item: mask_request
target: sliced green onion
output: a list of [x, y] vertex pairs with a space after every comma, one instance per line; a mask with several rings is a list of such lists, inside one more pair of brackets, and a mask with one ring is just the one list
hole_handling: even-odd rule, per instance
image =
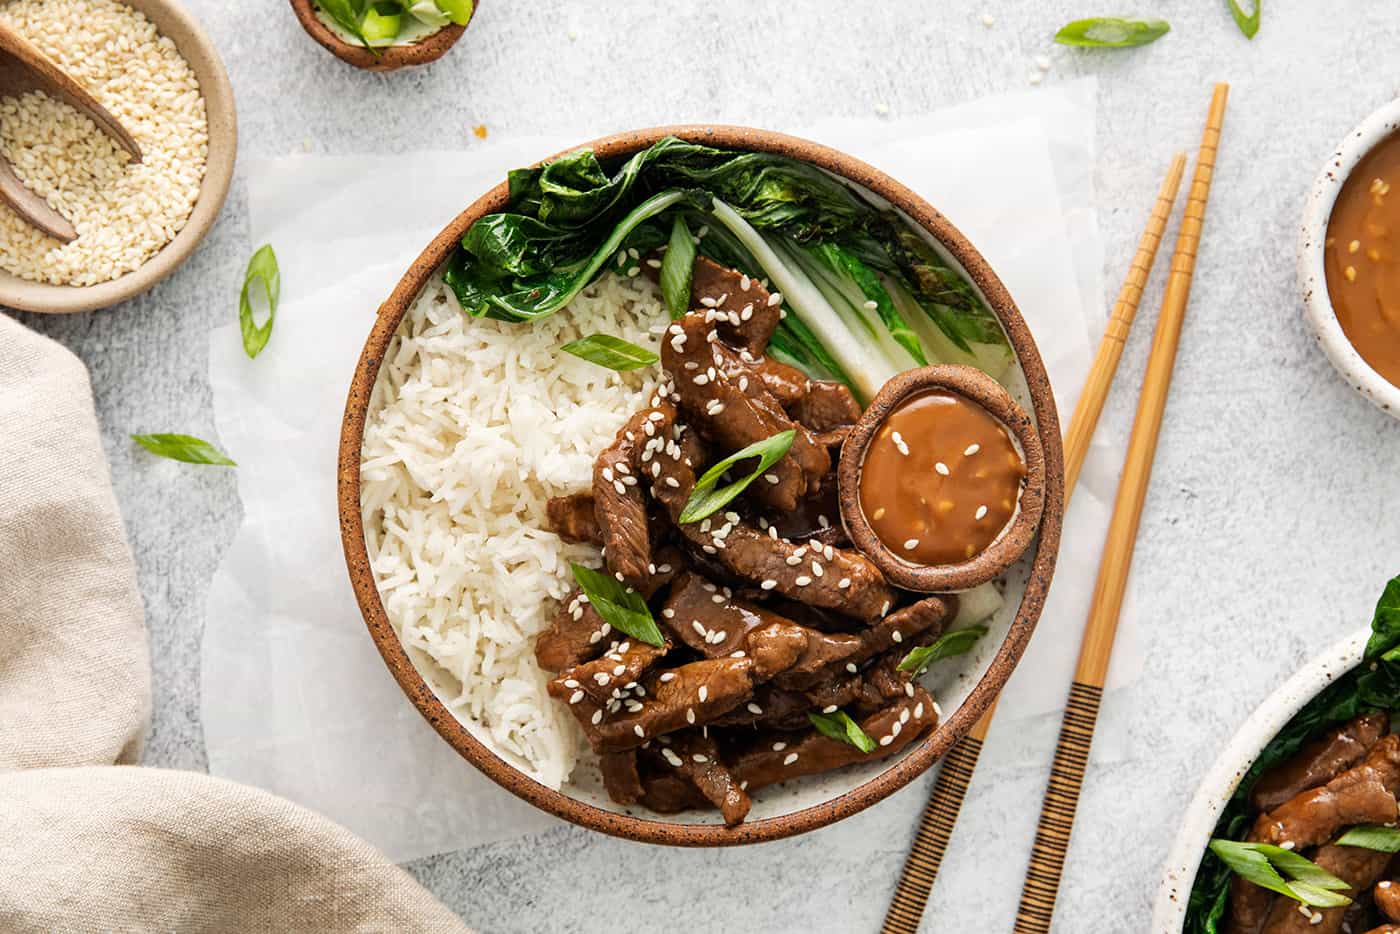
[[[678, 520], [681, 525], [700, 521], [720, 510], [740, 494], [759, 476], [787, 453], [795, 438], [795, 429], [790, 429], [745, 447], [711, 467], [697, 482]], [[715, 486], [729, 468], [740, 461], [755, 457], [760, 458], [758, 466], [747, 476], [718, 489]]]
[[390, 45], [397, 39], [402, 27], [402, 8], [396, 3], [374, 3], [367, 9], [361, 22], [361, 30], [367, 45], [380, 47]]
[[679, 318], [688, 313], [696, 255], [696, 244], [683, 217], [678, 213], [674, 218], [668, 248], [663, 258], [659, 277], [661, 290], [668, 312], [673, 320]]
[[361, 28], [361, 16], [353, 0], [316, 0], [316, 5], [339, 26], [368, 47], [369, 44]]
[[839, 710], [833, 713], [808, 712], [808, 717], [816, 729], [828, 738], [851, 745], [868, 754], [876, 749], [877, 745], [851, 717], [843, 711]]
[[1400, 828], [1388, 827], [1381, 825], [1364, 825], [1351, 828], [1336, 841], [1336, 845], [1363, 848], [1382, 852], [1395, 853], [1400, 852]]
[[1254, 10], [1252, 14], [1246, 14], [1237, 0], [1227, 0], [1231, 13], [1238, 27], [1247, 38], [1252, 39], [1257, 33], [1260, 27], [1262, 8], [1262, 0], [1254, 0]]
[[933, 663], [939, 660], [963, 654], [969, 651], [988, 630], [984, 624], [947, 632], [929, 646], [919, 647], [910, 651], [898, 666], [899, 670], [913, 672], [916, 677], [921, 674]]
[[634, 590], [606, 574], [575, 563], [570, 566], [576, 582], [600, 617], [615, 629], [655, 647], [664, 647], [665, 641], [644, 599]]
[[594, 334], [564, 345], [561, 349], [566, 352], [595, 364], [617, 371], [628, 371], [655, 364], [659, 361], [658, 355], [650, 350], [609, 335]]
[[224, 466], [237, 466], [236, 462], [229, 458], [210, 443], [199, 438], [183, 434], [157, 433], [155, 434], [131, 434], [131, 439], [152, 453], [165, 458], [193, 464]]
[[1057, 43], [1074, 46], [1096, 48], [1124, 48], [1144, 45], [1152, 42], [1169, 32], [1171, 26], [1164, 20], [1134, 20], [1112, 17], [1099, 17], [1074, 21], [1067, 24], [1058, 31], [1054, 38]]
[[[255, 358], [267, 344], [272, 330], [280, 295], [280, 272], [275, 253], [270, 244], [265, 244], [253, 254], [247, 266], [239, 300], [239, 318], [244, 348], [249, 358]], [[260, 326], [255, 324], [250, 292], [255, 282], [260, 284], [267, 303], [268, 313], [265, 323]]]
[[450, 17], [443, 11], [435, 0], [418, 0], [407, 4], [406, 11], [417, 20], [427, 26], [438, 28], [448, 25], [451, 21]]
[[1307, 905], [1320, 908], [1342, 907], [1351, 903], [1351, 899], [1339, 893], [1349, 888], [1348, 884], [1300, 855], [1280, 847], [1262, 843], [1240, 842], [1216, 838], [1207, 845], [1234, 873], [1247, 881]]
[[468, 24], [474, 12], [474, 0], [435, 0], [436, 5], [443, 13], [447, 15], [454, 24], [464, 26]]

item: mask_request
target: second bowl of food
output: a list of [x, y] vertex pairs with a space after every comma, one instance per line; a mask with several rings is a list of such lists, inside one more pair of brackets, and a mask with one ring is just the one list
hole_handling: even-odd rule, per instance
[[[339, 498], [347, 566], [367, 625], [395, 678], [441, 735], [490, 778], [539, 807], [593, 829], [650, 842], [704, 846], [761, 841], [814, 829], [859, 811], [912, 781], [969, 730], [1010, 675], [1037, 621], [1054, 568], [1062, 514], [1061, 443], [1052, 394], [1032, 337], [1006, 290], [979, 254], [946, 219], [907, 188], [849, 156], [802, 140], [748, 128], [694, 126], [643, 130], [597, 141], [512, 175], [465, 210], [425, 249], [381, 308], [352, 381], [340, 451]], [[839, 496], [835, 468], [847, 437], [884, 384], [901, 373], [933, 362], [977, 367], [1005, 385], [1014, 414], [957, 394], [907, 411], [879, 440], [933, 470], [880, 466], [892, 479], [874, 500]], [[1038, 504], [1039, 529], [996, 579], [957, 594], [897, 588], [846, 533], [854, 509], [897, 510], [905, 561], [960, 560], [998, 540], [1020, 501]], [[1007, 422], [1035, 424], [1038, 470], [992, 459], [1017, 453]]]
[[1389, 581], [1377, 605], [1371, 627], [1339, 642], [1302, 668], [1250, 717], [1211, 768], [1188, 809], [1167, 864], [1154, 915], [1153, 931], [1159, 934], [1276, 934], [1287, 931], [1362, 934], [1396, 934], [1400, 929], [1400, 819], [1400, 733], [1392, 732], [1392, 719], [1400, 709], [1400, 577]]

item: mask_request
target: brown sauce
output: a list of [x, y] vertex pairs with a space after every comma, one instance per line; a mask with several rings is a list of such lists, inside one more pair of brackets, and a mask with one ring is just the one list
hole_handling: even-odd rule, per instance
[[1394, 134], [1381, 141], [1356, 165], [1339, 193], [1329, 222], [1324, 257], [1328, 293], [1340, 326], [1351, 343], [1374, 370], [1391, 383], [1400, 386], [1400, 249], [1400, 134]]
[[962, 563], [990, 546], [1012, 519], [1026, 471], [1022, 457], [1004, 426], [980, 405], [954, 392], [930, 390], [911, 395], [890, 412], [870, 443], [862, 468], [859, 487], [859, 505], [881, 543], [912, 564], [934, 566]]

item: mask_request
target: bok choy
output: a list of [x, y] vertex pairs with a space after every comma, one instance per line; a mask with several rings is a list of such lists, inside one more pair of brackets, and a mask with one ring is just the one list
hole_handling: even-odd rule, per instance
[[[509, 209], [480, 218], [465, 234], [444, 275], [467, 314], [523, 322], [554, 314], [606, 269], [629, 270], [631, 257], [674, 243], [679, 231], [696, 231], [698, 252], [768, 283], [782, 298], [785, 316], [768, 348], [774, 357], [815, 377], [845, 381], [864, 403], [894, 374], [926, 362], [961, 362], [1002, 377], [1013, 358], [1005, 334], [978, 292], [923, 235], [894, 210], [874, 205], [838, 179], [806, 163], [775, 154], [728, 151], [666, 137], [609, 173], [590, 150], [581, 150], [536, 167], [511, 172]], [[670, 310], [676, 311], [680, 282], [665, 276]]]

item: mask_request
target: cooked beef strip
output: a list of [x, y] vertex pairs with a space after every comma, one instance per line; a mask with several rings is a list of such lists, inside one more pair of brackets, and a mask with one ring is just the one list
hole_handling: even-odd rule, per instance
[[1398, 815], [1394, 793], [1400, 786], [1400, 736], [1392, 734], [1377, 741], [1360, 764], [1339, 774], [1325, 785], [1305, 791], [1268, 814], [1268, 822], [1263, 828], [1263, 842], [1279, 845], [1290, 843], [1299, 850], [1326, 843], [1342, 828], [1359, 824], [1395, 822]]
[[726, 455], [790, 429], [796, 433], [788, 453], [769, 468], [762, 480], [749, 487], [749, 495], [775, 509], [792, 509], [809, 489], [815, 490], [832, 466], [828, 450], [816, 443], [809, 430], [791, 419], [753, 371], [732, 348], [719, 341], [706, 313], [692, 312], [671, 325], [662, 343], [662, 363], [674, 381], [679, 403], [689, 422]]
[[674, 420], [674, 408], [664, 400], [657, 406], [642, 409], [628, 419], [612, 444], [599, 455], [594, 465], [593, 494], [596, 515], [604, 547], [607, 567], [630, 586], [637, 587], [645, 580], [652, 562], [652, 544], [643, 482], [646, 464], [642, 457], [644, 447], [656, 434], [657, 422]]
[[913, 697], [907, 697], [860, 721], [861, 728], [879, 745], [868, 755], [846, 743], [827, 738], [813, 729], [797, 740], [790, 734], [762, 734], [744, 750], [729, 758], [732, 770], [745, 789], [751, 792], [779, 782], [893, 754], [921, 737], [934, 727], [937, 721], [932, 697], [921, 688], [915, 688]]
[[643, 798], [644, 790], [638, 767], [637, 750], [630, 750], [602, 754], [599, 759], [600, 769], [606, 790], [613, 801], [622, 804], [634, 804]]
[[638, 684], [646, 672], [671, 649], [670, 643], [658, 648], [624, 636], [621, 642], [614, 641], [607, 651], [595, 659], [561, 671], [549, 685], [550, 694], [578, 703], [572, 698], [585, 696], [598, 705], [606, 706], [611, 700], [618, 700], [614, 692], [634, 690], [629, 686]]
[[[1329, 845], [1318, 848], [1312, 859], [1318, 866], [1348, 883], [1350, 888], [1340, 893], [1353, 898], [1360, 891], [1370, 888], [1382, 874], [1390, 862], [1391, 854], [1354, 847]], [[1265, 934], [1338, 934], [1341, 930], [1346, 911], [1345, 907], [1326, 909], [1308, 908], [1306, 916], [1300, 909], [1300, 904], [1291, 899], [1281, 897], [1276, 899], [1263, 930]]]
[[[1229, 934], [1259, 934], [1270, 913], [1276, 895], [1269, 890], [1247, 881], [1241, 876], [1232, 874], [1229, 887], [1228, 912], [1226, 929]], [[1249, 842], [1261, 841], [1269, 822], [1268, 815], [1260, 814], [1245, 839]]]
[[795, 542], [805, 542], [809, 548], [821, 549], [827, 546], [838, 547], [849, 544], [841, 518], [838, 489], [835, 474], [825, 477], [817, 491], [802, 498], [794, 509], [762, 512], [761, 530], [764, 522], [777, 528], [779, 536]]
[[[574, 590], [556, 612], [550, 628], [537, 638], [535, 652], [538, 663], [545, 670], [559, 672], [595, 658], [608, 648], [607, 638], [612, 630], [582, 596], [581, 590]], [[649, 573], [637, 591], [649, 599], [673, 579], [684, 568], [684, 554], [677, 548], [668, 545], [656, 554], [655, 573]]]
[[824, 709], [829, 706], [844, 707], [862, 696], [864, 684], [861, 675], [849, 675], [814, 686], [806, 691], [785, 690], [770, 683], [758, 687], [752, 700], [713, 721], [713, 725], [719, 727], [732, 727], [745, 726], [786, 731], [806, 730], [812, 726], [807, 716], [808, 711]]
[[1328, 731], [1306, 745], [1290, 759], [1265, 773], [1254, 786], [1250, 798], [1251, 807], [1260, 812], [1271, 811], [1302, 792], [1324, 784], [1345, 770], [1355, 766], [1388, 729], [1388, 714], [1380, 711], [1361, 715]]
[[862, 409], [847, 386], [839, 382], [819, 380], [811, 380], [808, 385], [808, 390], [788, 411], [801, 423], [819, 434], [836, 431], [853, 426], [861, 417]]
[[802, 371], [765, 356], [757, 356], [747, 371], [756, 374], [766, 388], [791, 415], [793, 406], [797, 406], [809, 392], [812, 381]]
[[553, 497], [546, 503], [549, 527], [567, 542], [603, 545], [603, 537], [597, 521], [593, 496], [591, 491]]
[[1400, 884], [1392, 880], [1384, 880], [1377, 883], [1373, 892], [1373, 901], [1380, 912], [1391, 921], [1400, 922]]
[[650, 739], [699, 723], [706, 723], [745, 701], [752, 695], [754, 662], [747, 658], [725, 658], [696, 661], [648, 678], [641, 686], [645, 695], [624, 698], [635, 702], [611, 713], [579, 689], [567, 689], [560, 678], [550, 682], [548, 688], [550, 695], [567, 701], [580, 697], [571, 707], [593, 749], [601, 753], [635, 748]]
[[659, 766], [654, 766], [642, 776], [643, 795], [639, 801], [651, 811], [662, 814], [672, 814], [695, 808], [703, 808], [708, 803], [693, 782], [669, 769]]
[[[770, 534], [763, 534], [730, 511], [703, 521], [676, 526], [691, 543], [729, 568], [733, 573], [759, 586], [762, 591], [785, 596], [807, 605], [830, 609], [866, 622], [880, 619], [893, 605], [896, 596], [874, 564], [855, 551], [833, 549], [832, 558], [816, 558], [807, 546], [781, 539], [770, 525]], [[669, 453], [658, 458], [662, 471], [651, 492], [668, 510], [673, 520], [678, 520], [695, 484], [695, 466], [703, 451], [692, 432], [683, 429], [679, 442], [674, 442]]]
[[931, 596], [894, 612], [854, 636], [835, 634], [824, 635], [825, 643], [813, 643], [813, 648], [795, 666], [775, 677], [775, 683], [782, 688], [801, 689], [830, 677], [837, 666], [850, 672], [870, 659], [897, 646], [903, 647], [901, 655], [914, 647], [918, 638], [936, 638], [952, 615], [950, 605], [939, 596]]
[[722, 759], [717, 741], [695, 729], [661, 738], [671, 741], [652, 745], [650, 752], [655, 753], [660, 769], [670, 769], [672, 774], [690, 783], [706, 801], [720, 810], [727, 825], [732, 826], [742, 822], [750, 810], [751, 800]]
[[761, 283], [701, 255], [696, 261], [692, 278], [691, 307], [723, 312], [725, 316], [720, 325], [721, 334], [727, 342], [757, 355], [765, 349], [780, 319], [780, 308], [776, 302], [770, 303], [772, 295]]

